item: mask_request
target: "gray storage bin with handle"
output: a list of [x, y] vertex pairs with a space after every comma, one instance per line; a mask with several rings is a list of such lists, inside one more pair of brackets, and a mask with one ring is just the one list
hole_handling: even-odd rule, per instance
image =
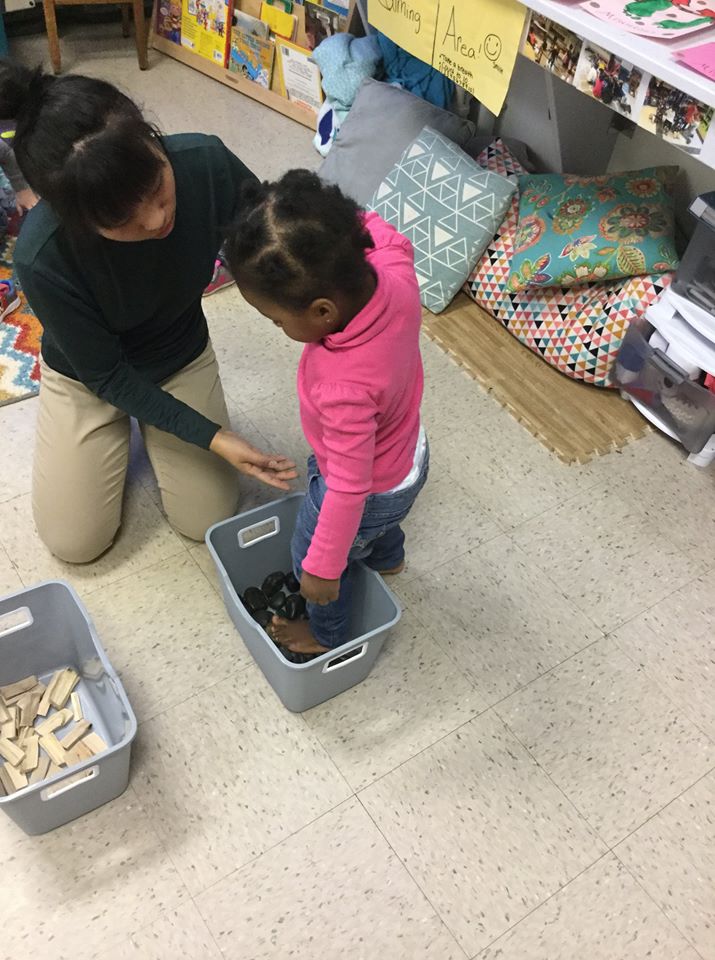
[[283, 704], [291, 711], [300, 712], [331, 698], [360, 682], [368, 675], [390, 630], [401, 618], [401, 607], [379, 574], [360, 563], [356, 578], [350, 635], [350, 641], [304, 664], [294, 664], [288, 661], [243, 605], [241, 596], [248, 586], [259, 586], [267, 575], [278, 570], [285, 572], [291, 569], [290, 541], [303, 494], [296, 493], [214, 525], [206, 533], [206, 542], [220, 575], [224, 600], [229, 614], [244, 642]]
[[[136, 719], [123, 688], [100, 643], [90, 618], [72, 587], [63, 581], [49, 581], [0, 599], [0, 687], [33, 674], [46, 683], [56, 670], [72, 666], [80, 675], [79, 691], [85, 718], [108, 745], [108, 749], [47, 779], [0, 798], [0, 806], [28, 835], [42, 834], [74, 819], [117, 797], [128, 786], [131, 743], [137, 731]], [[55, 731], [61, 738], [63, 729]]]

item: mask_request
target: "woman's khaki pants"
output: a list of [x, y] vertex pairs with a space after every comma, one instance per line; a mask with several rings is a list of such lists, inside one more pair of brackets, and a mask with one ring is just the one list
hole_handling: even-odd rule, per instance
[[[80, 563], [92, 561], [111, 546], [121, 523], [123, 493], [129, 457], [130, 417], [97, 397], [83, 385], [52, 370], [43, 363], [33, 476], [33, 512], [38, 533], [51, 552], [67, 562]], [[159, 487], [165, 512], [174, 529], [192, 539], [201, 541], [209, 525], [235, 514], [238, 503], [238, 477], [233, 468], [214, 454], [149, 425], [140, 424], [140, 429]], [[162, 388], [214, 422], [227, 427], [229, 420], [215, 356], [210, 343], [199, 357], [162, 384]]]

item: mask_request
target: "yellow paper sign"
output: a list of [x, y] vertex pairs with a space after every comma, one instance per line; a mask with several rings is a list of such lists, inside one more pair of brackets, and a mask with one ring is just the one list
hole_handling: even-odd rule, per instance
[[369, 7], [370, 23], [404, 49], [431, 65], [468, 91], [496, 115], [502, 110], [523, 33], [527, 13], [526, 8], [516, 0], [372, 0]]
[[372, 25], [404, 49], [426, 63], [432, 64], [435, 40], [438, 0], [372, 0], [369, 4], [369, 20]]

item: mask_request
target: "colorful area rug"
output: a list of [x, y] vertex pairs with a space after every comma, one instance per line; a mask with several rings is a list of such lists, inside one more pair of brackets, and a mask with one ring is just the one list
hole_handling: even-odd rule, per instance
[[[39, 321], [30, 308], [24, 295], [20, 292], [21, 306], [13, 312], [0, 321], [0, 406], [22, 400], [36, 395], [39, 391], [40, 375], [39, 360], [41, 329]], [[0, 279], [11, 279], [13, 275], [13, 255], [15, 243], [15, 237], [6, 237], [0, 244]]]

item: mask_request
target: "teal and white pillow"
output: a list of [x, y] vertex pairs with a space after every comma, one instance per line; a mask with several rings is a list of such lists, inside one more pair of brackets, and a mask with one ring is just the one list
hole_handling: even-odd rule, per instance
[[460, 289], [498, 230], [508, 211], [516, 185], [498, 174], [485, 170], [456, 145], [429, 127], [425, 127], [376, 190], [369, 207], [408, 238], [415, 248], [415, 265], [423, 305], [436, 314], [444, 310]]

